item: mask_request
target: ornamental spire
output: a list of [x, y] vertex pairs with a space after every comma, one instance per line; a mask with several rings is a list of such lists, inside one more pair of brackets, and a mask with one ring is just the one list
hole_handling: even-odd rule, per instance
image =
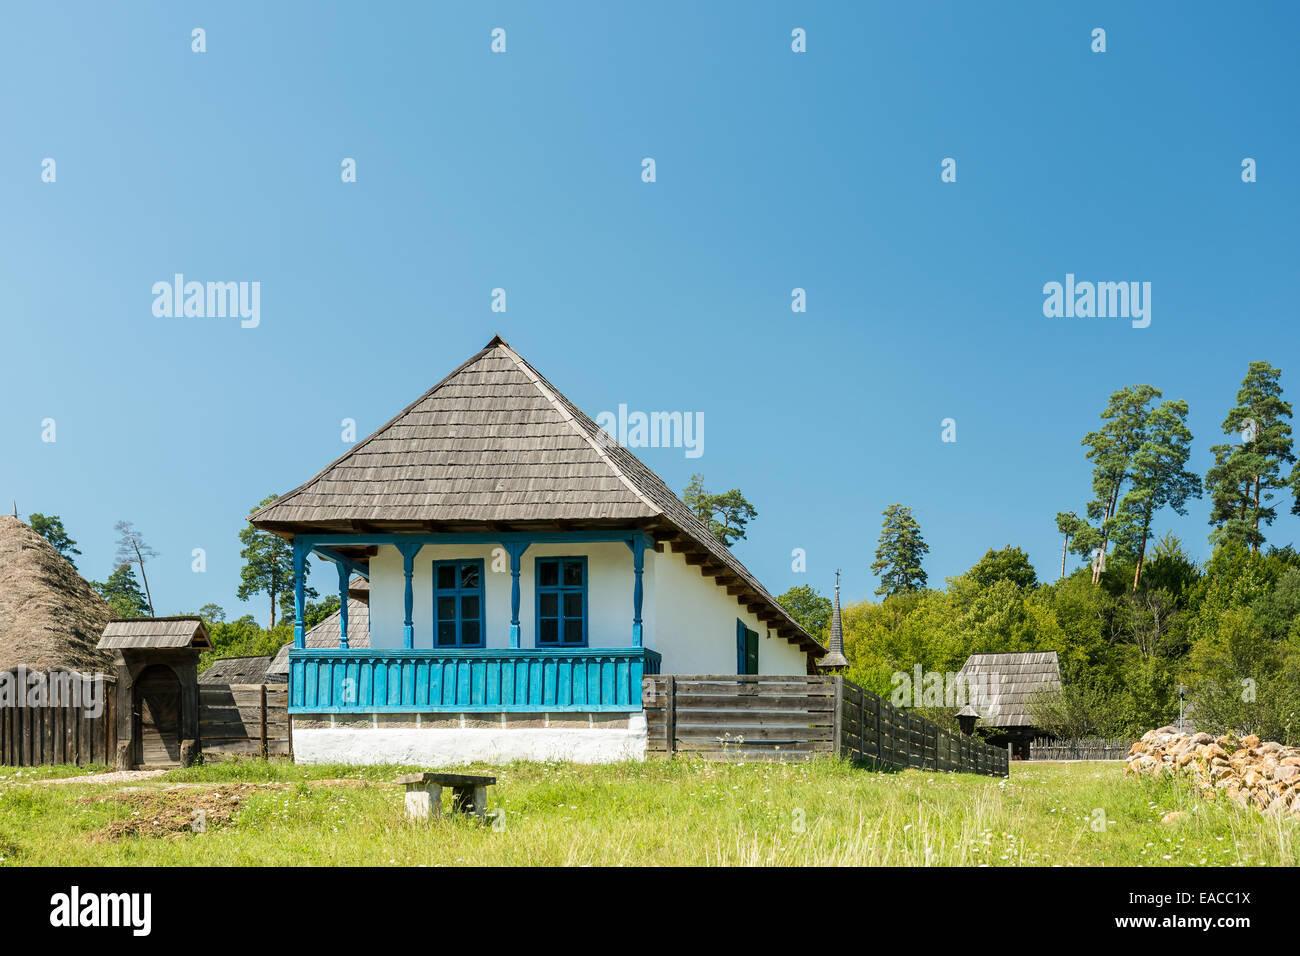
[[839, 592], [840, 588], [839, 579], [841, 570], [837, 569], [834, 600], [828, 653], [821, 659], [820, 666], [823, 670], [837, 670], [849, 667], [849, 663], [843, 653], [843, 639]]

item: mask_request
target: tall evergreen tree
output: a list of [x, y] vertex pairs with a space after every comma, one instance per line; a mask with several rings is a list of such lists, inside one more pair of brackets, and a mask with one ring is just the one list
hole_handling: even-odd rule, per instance
[[42, 536], [75, 568], [76, 566], [73, 556], [82, 554], [76, 547], [77, 542], [71, 538], [66, 532], [60, 517], [56, 515], [47, 516], [39, 513], [32, 513], [29, 517], [29, 524], [32, 529]]
[[113, 610], [114, 616], [120, 619], [127, 619], [151, 616], [151, 608], [134, 574], [133, 564], [125, 563], [118, 566], [105, 582], [91, 582], [92, 586], [107, 600]]
[[735, 488], [723, 493], [710, 493], [704, 487], [702, 474], [694, 474], [683, 494], [683, 500], [719, 542], [728, 547], [738, 540], [745, 538], [747, 523], [757, 516], [757, 511], [739, 489]]
[[1201, 496], [1200, 477], [1184, 468], [1190, 455], [1192, 436], [1186, 425], [1188, 406], [1183, 400], [1168, 400], [1151, 410], [1142, 426], [1143, 441], [1131, 461], [1131, 486], [1119, 502], [1117, 510], [1116, 536], [1128, 552], [1137, 556], [1132, 589], [1136, 592], [1142, 571], [1147, 544], [1152, 535], [1152, 519], [1159, 510], [1168, 506], [1181, 515], [1185, 515], [1187, 498]]
[[[243, 547], [240, 554], [245, 563], [241, 569], [241, 582], [236, 591], [239, 600], [248, 600], [257, 594], [266, 594], [270, 602], [270, 628], [275, 628], [277, 607], [286, 610], [291, 609], [294, 586], [293, 546], [278, 536], [258, 529], [250, 523], [240, 531], [238, 536]], [[249, 511], [250, 515], [280, 497], [272, 493]], [[318, 595], [314, 589], [305, 586], [304, 593], [307, 600], [315, 599]], [[303, 571], [304, 583], [309, 575], [309, 563], [304, 561]]]
[[[1075, 541], [1076, 545], [1074, 550], [1078, 551], [1080, 537], [1087, 535], [1092, 529], [1085, 520], [1080, 518], [1073, 512], [1059, 512], [1055, 519], [1058, 532], [1063, 535], [1063, 546], [1061, 564], [1061, 578], [1065, 578], [1067, 556], [1071, 549], [1071, 540]], [[1090, 543], [1086, 550], [1091, 550], [1092, 545]]]
[[1102, 428], [1085, 436], [1082, 443], [1089, 448], [1085, 456], [1093, 462], [1094, 469], [1092, 482], [1094, 497], [1087, 505], [1088, 517], [1095, 522], [1099, 535], [1099, 560], [1094, 562], [1093, 581], [1099, 583], [1106, 552], [1115, 527], [1118, 509], [1125, 483], [1131, 478], [1132, 460], [1144, 441], [1144, 426], [1151, 402], [1162, 395], [1154, 386], [1142, 384], [1123, 388], [1113, 393], [1101, 416], [1105, 423]]
[[881, 577], [881, 585], [874, 593], [887, 596], [922, 590], [927, 586], [927, 577], [921, 562], [930, 549], [922, 538], [920, 526], [909, 507], [893, 503], [882, 513], [884, 519], [874, 561], [870, 567], [871, 571]]
[[156, 616], [149, 587], [145, 565], [147, 559], [157, 557], [157, 552], [148, 545], [130, 521], [123, 520], [114, 524], [119, 536], [115, 558], [117, 565], [137, 565], [139, 569], [150, 616]]
[[[1280, 370], [1263, 361], [1250, 362], [1247, 374], [1237, 394], [1237, 403], [1221, 425], [1226, 436], [1240, 435], [1240, 443], [1226, 443], [1212, 446], [1215, 462], [1205, 475], [1204, 485], [1211, 497], [1211, 542], [1216, 546], [1228, 541], [1238, 542], [1258, 552], [1265, 539], [1260, 525], [1271, 525], [1276, 516], [1276, 508], [1270, 505], [1275, 491], [1288, 482], [1282, 475], [1283, 465], [1295, 463], [1291, 428], [1292, 406], [1281, 397]], [[1289, 478], [1293, 490], [1300, 492], [1300, 479], [1294, 471]], [[1300, 514], [1299, 498], [1294, 509]]]

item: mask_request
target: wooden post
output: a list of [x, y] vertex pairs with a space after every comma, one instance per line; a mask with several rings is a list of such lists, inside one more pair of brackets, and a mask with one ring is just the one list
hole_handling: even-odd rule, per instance
[[843, 696], [843, 676], [835, 675], [831, 678], [833, 690], [832, 743], [832, 752], [839, 756], [842, 750]]
[[636, 647], [641, 647], [643, 626], [642, 614], [643, 606], [643, 578], [645, 539], [644, 535], [638, 534], [628, 542], [633, 554], [634, 585], [633, 592], [633, 612], [632, 645]]
[[665, 717], [666, 751], [670, 759], [675, 752], [675, 729], [676, 723], [675, 716], [675, 676], [670, 674], [666, 677], [665, 694]]
[[266, 760], [269, 756], [267, 719], [268, 721], [267, 692], [266, 684], [260, 685], [260, 753], [262, 758]]
[[865, 759], [867, 755], [867, 726], [866, 722], [867, 710], [866, 690], [858, 687], [857, 719], [858, 735], [857, 745], [859, 758]]
[[300, 649], [305, 648], [305, 590], [304, 571], [307, 549], [304, 543], [295, 539], [293, 543], [294, 597], [295, 612], [294, 635], [294, 647]]
[[413, 610], [413, 562], [419, 546], [407, 542], [398, 546], [403, 559], [404, 597], [403, 649], [414, 649]]
[[883, 741], [881, 717], [881, 703], [880, 698], [873, 695], [874, 701], [873, 709], [874, 717], [875, 745], [875, 756], [878, 761], [883, 758]]
[[348, 592], [350, 580], [350, 572], [348, 567], [342, 560], [336, 563], [337, 570], [340, 606], [339, 611], [339, 624], [340, 630], [339, 649], [349, 649], [348, 622], [348, 605], [349, 601]]

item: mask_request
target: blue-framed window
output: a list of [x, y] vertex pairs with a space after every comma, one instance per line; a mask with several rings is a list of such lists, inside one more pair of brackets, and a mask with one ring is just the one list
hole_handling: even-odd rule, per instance
[[588, 639], [588, 569], [586, 556], [573, 557], [538, 557], [535, 564], [537, 615], [537, 646], [571, 647], [586, 646]]
[[468, 560], [438, 561], [433, 562], [434, 598], [434, 647], [485, 647], [484, 594], [484, 562], [481, 558]]

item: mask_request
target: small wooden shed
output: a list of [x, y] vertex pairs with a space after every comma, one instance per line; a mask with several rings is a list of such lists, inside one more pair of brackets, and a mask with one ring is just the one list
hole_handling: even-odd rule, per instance
[[972, 701], [981, 718], [977, 726], [985, 731], [989, 743], [999, 746], [1011, 745], [1016, 759], [1028, 759], [1031, 741], [1046, 733], [1035, 725], [1028, 705], [1035, 692], [1061, 690], [1061, 676], [1057, 651], [1015, 653], [980, 653], [970, 655], [958, 674], [967, 681], [976, 700]]
[[197, 756], [199, 745], [199, 702], [197, 668], [199, 653], [212, 647], [206, 628], [198, 617], [165, 617], [111, 621], [105, 628], [97, 649], [114, 652], [117, 671], [117, 765], [119, 769], [187, 765]]

